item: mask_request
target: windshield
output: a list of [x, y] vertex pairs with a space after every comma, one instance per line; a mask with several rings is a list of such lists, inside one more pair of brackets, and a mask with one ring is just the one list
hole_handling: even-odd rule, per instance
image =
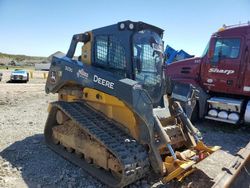
[[240, 39], [238, 38], [234, 38], [226, 39], [228, 38], [224, 38], [220, 39], [217, 39], [215, 45], [214, 55], [213, 60], [214, 62], [218, 62], [220, 58], [221, 59], [226, 59], [224, 58], [230, 59], [237, 58], [239, 56], [240, 48]]
[[142, 84], [142, 85], [149, 93], [155, 103], [161, 96], [163, 70], [162, 72], [163, 58], [163, 42], [159, 35], [149, 30], [144, 30], [135, 34], [133, 38], [133, 60], [135, 75], [135, 80]]
[[13, 73], [25, 74], [27, 72], [20, 70], [16, 70], [18, 71], [14, 71]]

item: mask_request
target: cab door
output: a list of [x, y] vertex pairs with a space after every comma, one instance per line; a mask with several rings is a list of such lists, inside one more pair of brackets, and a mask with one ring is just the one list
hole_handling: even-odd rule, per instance
[[240, 58], [241, 54], [240, 52], [242, 39], [240, 37], [226, 38], [215, 37], [211, 39], [210, 45], [210, 49], [209, 51], [210, 57], [206, 59], [206, 62], [203, 69], [203, 73], [201, 76], [203, 84], [206, 88], [212, 91], [219, 92], [224, 92], [235, 93], [236, 90], [238, 90], [240, 82], [238, 82], [240, 71], [240, 62], [241, 64]]

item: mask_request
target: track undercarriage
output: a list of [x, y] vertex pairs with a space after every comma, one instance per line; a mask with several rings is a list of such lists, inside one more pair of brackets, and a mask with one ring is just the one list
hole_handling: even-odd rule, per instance
[[149, 170], [149, 161], [146, 149], [127, 134], [120, 130], [115, 123], [110, 121], [83, 103], [79, 102], [70, 103], [61, 101], [59, 102], [52, 103], [51, 112], [48, 119], [45, 130], [45, 136], [47, 144], [55, 151], [77, 165], [83, 168], [91, 174], [97, 177], [106, 184], [113, 187], [121, 187], [129, 184], [143, 177]]

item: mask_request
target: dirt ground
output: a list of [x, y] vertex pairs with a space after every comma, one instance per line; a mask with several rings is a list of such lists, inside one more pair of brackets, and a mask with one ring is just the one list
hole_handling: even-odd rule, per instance
[[[34, 73], [34, 78], [27, 83], [5, 83], [9, 78], [10, 71], [1, 72], [5, 73], [2, 82], [0, 82], [0, 171], [0, 187], [70, 187], [86, 187], [90, 188], [97, 187], [106, 187], [101, 183], [93, 178], [83, 170], [68, 162], [47, 148], [44, 142], [43, 131], [47, 115], [47, 109], [49, 102], [56, 100], [56, 95], [48, 94], [44, 93], [45, 81], [43, 77], [43, 72]], [[196, 124], [203, 134], [205, 142], [211, 145], [221, 145], [223, 150], [233, 154], [237, 152], [240, 148], [245, 146], [250, 140], [250, 133], [249, 128], [245, 127], [239, 129], [225, 124], [206, 121]], [[130, 187], [157, 187], [157, 183], [144, 180], [134, 184]]]

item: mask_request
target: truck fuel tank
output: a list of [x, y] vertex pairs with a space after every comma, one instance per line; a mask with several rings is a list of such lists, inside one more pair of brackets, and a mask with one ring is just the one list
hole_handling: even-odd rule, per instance
[[208, 106], [208, 114], [205, 118], [229, 123], [236, 124], [237, 124], [240, 118], [239, 114], [240, 114], [242, 110], [243, 100], [230, 98], [220, 97], [213, 97], [207, 100]]

